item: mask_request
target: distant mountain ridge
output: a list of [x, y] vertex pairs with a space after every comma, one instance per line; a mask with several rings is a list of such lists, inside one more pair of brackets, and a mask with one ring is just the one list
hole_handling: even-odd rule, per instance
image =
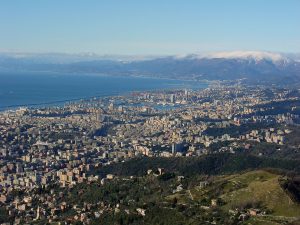
[[143, 76], [186, 79], [209, 80], [222, 80], [243, 79], [261, 81], [275, 81], [280, 82], [284, 81], [295, 82], [300, 82], [300, 62], [286, 55], [277, 53], [253, 51], [236, 51], [234, 52], [221, 52], [205, 54], [196, 54], [173, 56], [143, 56], [139, 57], [135, 56], [100, 56], [93, 54], [84, 54], [74, 55], [62, 54], [58, 55], [54, 54], [50, 54], [36, 55], [32, 54], [28, 55], [24, 54], [0, 54], [0, 71], [41, 71], [71, 73], [90, 73], [110, 75]]
[[290, 61], [290, 59], [283, 55], [278, 53], [265, 52], [253, 51], [235, 51], [231, 52], [221, 52], [213, 53], [208, 56], [211, 58], [222, 58], [227, 59], [225, 58], [232, 59], [243, 59], [259, 61], [264, 60], [268, 60], [273, 62], [274, 63], [284, 61]]

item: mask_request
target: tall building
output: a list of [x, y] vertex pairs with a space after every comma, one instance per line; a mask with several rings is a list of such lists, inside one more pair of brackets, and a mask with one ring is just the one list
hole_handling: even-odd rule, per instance
[[172, 154], [175, 155], [177, 151], [176, 148], [176, 143], [172, 143]]
[[185, 89], [184, 94], [187, 99], [189, 94], [189, 93], [187, 89]]
[[110, 111], [114, 110], [114, 104], [112, 103], [110, 103], [108, 107], [108, 108]]
[[171, 103], [175, 103], [175, 96], [176, 95], [172, 94], [170, 96], [170, 101]]

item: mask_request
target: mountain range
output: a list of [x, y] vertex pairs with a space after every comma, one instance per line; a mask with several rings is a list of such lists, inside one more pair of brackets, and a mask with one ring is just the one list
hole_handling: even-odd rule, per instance
[[45, 54], [7, 53], [0, 53], [0, 72], [25, 72], [51, 72], [88, 74], [88, 73], [109, 75], [144, 76], [182, 79], [203, 80], [221, 80], [244, 79], [251, 81], [258, 81], [295, 82], [300, 82], [300, 58], [298, 54], [284, 54], [267, 52], [251, 51], [236, 51], [234, 52], [221, 52], [205, 54], [175, 55], [177, 56], [128, 56], [108, 55], [100, 56], [92, 53], [78, 54], [65, 54], [49, 53]]

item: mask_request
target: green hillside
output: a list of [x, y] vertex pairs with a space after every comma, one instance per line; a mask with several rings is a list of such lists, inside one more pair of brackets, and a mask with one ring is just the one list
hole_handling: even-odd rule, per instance
[[[89, 213], [91, 220], [91, 225], [97, 224], [114, 225], [197, 225], [201, 224], [220, 225], [299, 225], [300, 218], [299, 189], [299, 178], [296, 173], [291, 172], [284, 174], [275, 170], [265, 170], [261, 169], [223, 175], [195, 174], [186, 177], [177, 172], [165, 171], [158, 175], [158, 170], [153, 170], [149, 174], [141, 176], [116, 176], [111, 179], [104, 179], [104, 181], [84, 182], [76, 185], [68, 189], [57, 187], [55, 194], [62, 196], [56, 204], [60, 205], [66, 202], [69, 207], [58, 213], [58, 217], [67, 221], [72, 221], [77, 212], [72, 206], [85, 208], [84, 213]], [[36, 221], [36, 224], [46, 224], [46, 221]], [[48, 188], [39, 192], [51, 193]], [[2, 212], [4, 217], [6, 212]]]
[[201, 204], [209, 206], [212, 199], [218, 199], [218, 205], [226, 212], [230, 211], [234, 212], [237, 208], [240, 213], [249, 211], [252, 208], [258, 209], [264, 214], [251, 217], [245, 224], [275, 224], [286, 224], [290, 222], [295, 221], [300, 218], [300, 204], [292, 201], [288, 194], [281, 188], [278, 180], [281, 176], [262, 170], [258, 170], [234, 175], [222, 176], [215, 176], [212, 180], [208, 180], [209, 184], [205, 187], [196, 186], [180, 194], [171, 195], [167, 198], [178, 198], [181, 202], [193, 200], [198, 202]]
[[235, 191], [230, 192], [230, 191], [221, 196], [221, 198], [228, 202], [227, 207], [234, 206], [234, 204], [239, 203], [250, 201], [254, 201], [261, 202], [261, 204], [271, 210], [273, 215], [280, 216], [300, 216], [300, 206], [292, 201], [289, 197], [282, 189], [279, 184], [278, 180], [279, 176], [263, 171], [254, 171], [244, 174], [235, 176], [227, 180], [232, 186], [236, 183], [241, 184], [246, 186]]

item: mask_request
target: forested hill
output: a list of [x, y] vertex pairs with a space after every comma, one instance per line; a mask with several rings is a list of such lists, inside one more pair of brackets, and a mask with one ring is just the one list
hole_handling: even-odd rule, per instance
[[216, 175], [221, 174], [228, 174], [250, 170], [255, 169], [267, 168], [285, 171], [292, 171], [298, 173], [300, 172], [300, 160], [295, 160], [283, 159], [263, 157], [259, 157], [246, 154], [231, 154], [223, 153], [225, 154], [220, 154], [197, 157], [185, 158], [181, 157], [165, 158], [148, 158], [146, 157], [134, 159], [121, 163], [106, 166], [94, 171], [97, 174], [104, 176], [107, 174], [112, 174], [120, 176], [141, 176], [146, 174], [148, 169], [156, 170], [159, 168], [163, 168], [167, 171], [176, 173], [187, 176], [198, 174]]

